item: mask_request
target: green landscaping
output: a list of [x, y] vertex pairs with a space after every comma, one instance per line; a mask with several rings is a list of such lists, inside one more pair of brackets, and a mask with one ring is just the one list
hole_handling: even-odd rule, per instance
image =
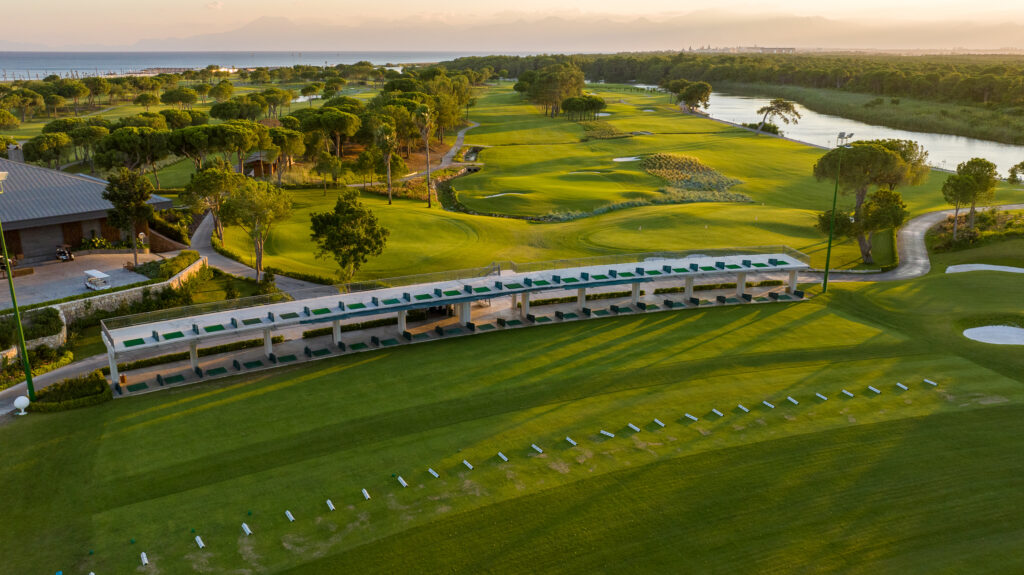
[[[520, 572], [527, 563], [532, 570], [660, 572], [714, 565], [724, 570], [790, 572], [812, 563], [824, 569], [868, 572], [970, 570], [1013, 572], [1024, 568], [1022, 557], [1004, 552], [1020, 528], [1024, 439], [1024, 355], [962, 338], [961, 325], [980, 316], [1019, 312], [1020, 282], [1013, 274], [982, 272], [944, 275], [947, 263], [1019, 260], [1019, 247], [990, 246], [936, 256], [932, 274], [911, 282], [832, 285], [828, 295], [795, 304], [722, 307], [568, 322], [337, 358], [112, 402], [89, 409], [25, 418], [0, 427], [7, 450], [0, 454], [0, 480], [9, 486], [37, 482], [48, 486], [2, 502], [3, 516], [19, 527], [0, 541], [0, 550], [15, 573], [61, 568], [67, 571], [125, 572], [136, 568], [140, 550], [164, 573], [257, 570], [270, 573], [405, 572]], [[195, 549], [193, 528], [208, 545], [200, 555]], [[242, 520], [255, 530], [249, 539], [239, 533]], [[404, 476], [411, 488], [401, 489], [393, 474]], [[316, 405], [296, 418], [295, 405]], [[516, 545], [494, 547], [512, 534]], [[684, 412], [701, 421], [682, 424]], [[604, 428], [617, 437], [597, 439]], [[43, 449], [31, 438], [48, 437]]]

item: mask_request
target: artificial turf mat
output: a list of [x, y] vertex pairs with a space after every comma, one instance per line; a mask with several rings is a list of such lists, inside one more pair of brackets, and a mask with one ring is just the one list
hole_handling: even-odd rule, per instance
[[206, 326], [203, 328], [206, 333], [210, 333], [217, 332], [225, 330], [225, 327], [221, 324], [215, 324], [217, 325]]

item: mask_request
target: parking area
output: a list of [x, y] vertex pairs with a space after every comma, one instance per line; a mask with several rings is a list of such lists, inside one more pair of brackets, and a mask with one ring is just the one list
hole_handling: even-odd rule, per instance
[[[21, 267], [30, 267], [34, 270], [32, 274], [13, 278], [19, 305], [27, 305], [64, 298], [90, 291], [85, 285], [85, 270], [97, 270], [109, 275], [107, 281], [112, 288], [146, 281], [148, 277], [124, 269], [124, 263], [132, 261], [132, 254], [89, 254], [76, 257], [75, 261], [69, 262], [53, 261], [25, 266], [15, 266], [15, 272]], [[10, 292], [6, 285], [7, 279], [2, 279], [3, 289], [0, 289], [0, 309], [9, 308], [11, 304]], [[139, 254], [139, 264], [161, 258], [153, 254]]]

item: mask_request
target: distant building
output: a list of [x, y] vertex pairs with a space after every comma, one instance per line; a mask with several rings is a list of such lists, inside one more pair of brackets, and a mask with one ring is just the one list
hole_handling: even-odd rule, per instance
[[709, 46], [707, 47], [701, 47], [695, 50], [691, 48], [690, 51], [701, 53], [749, 54], [795, 54], [798, 49], [789, 47], [762, 47], [752, 46], [746, 47], [742, 46], [736, 47], [717, 47], [713, 48]]
[[[4, 230], [4, 237], [9, 255], [20, 260], [37, 261], [54, 257], [56, 246], [65, 245], [77, 248], [85, 238], [103, 237], [112, 242], [120, 241], [125, 233], [107, 223], [107, 213], [113, 206], [102, 197], [107, 182], [96, 178], [68, 173], [0, 158], [0, 172], [8, 172], [8, 177], [3, 183], [4, 194], [0, 194], [0, 217]], [[154, 194], [149, 202], [155, 210], [172, 208], [171, 200]], [[147, 228], [138, 231], [149, 232]]]

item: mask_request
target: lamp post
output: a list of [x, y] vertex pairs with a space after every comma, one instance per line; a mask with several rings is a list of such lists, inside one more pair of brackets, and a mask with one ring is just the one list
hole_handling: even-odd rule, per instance
[[830, 226], [829, 239], [824, 273], [822, 293], [826, 293], [828, 284], [831, 251], [832, 247], [835, 223], [840, 170], [841, 170], [842, 149], [849, 147], [846, 143], [853, 137], [853, 133], [840, 132], [837, 137], [836, 144], [840, 151], [838, 156], [836, 177]]
[[[35, 392], [32, 377], [31, 369], [27, 355], [25, 340], [13, 281], [13, 276], [7, 251], [5, 239], [3, 235], [2, 222], [0, 222], [0, 247], [2, 247], [3, 264], [7, 275], [11, 295], [15, 321], [18, 337], [19, 347], [26, 379], [27, 390], [29, 399], [35, 401]], [[8, 172], [0, 172], [0, 195], [4, 192], [3, 187], [3, 183], [8, 177]]]

